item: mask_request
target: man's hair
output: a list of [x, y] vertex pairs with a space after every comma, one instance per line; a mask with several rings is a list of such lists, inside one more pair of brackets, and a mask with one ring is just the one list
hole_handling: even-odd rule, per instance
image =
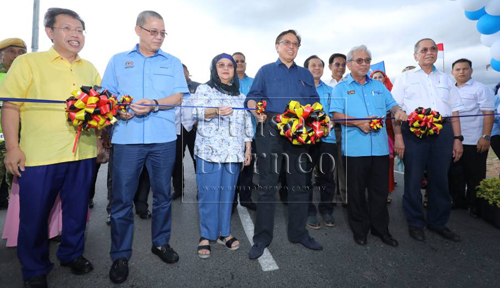
[[347, 57], [346, 61], [348, 62], [353, 60], [352, 58], [354, 53], [359, 51], [363, 51], [367, 53], [368, 54], [370, 58], [372, 58], [372, 54], [371, 53], [365, 45], [359, 45], [361, 46], [356, 46], [352, 48], [351, 49], [348, 53], [346, 59]]
[[182, 65], [184, 69], [188, 70], [187, 66], [186, 65], [182, 63]]
[[346, 56], [346, 55], [339, 53], [335, 53], [331, 55], [329, 59], [329, 65], [331, 65], [333, 63], [334, 59], [340, 57], [344, 59], [346, 61], [347, 61]]
[[83, 30], [85, 30], [85, 23], [80, 17], [77, 13], [69, 9], [59, 8], [49, 8], [45, 14], [44, 17], [44, 26], [47, 28], [53, 28], [54, 25], [56, 21], [56, 16], [63, 14], [63, 15], [67, 15], [81, 22]]
[[163, 20], [162, 16], [158, 13], [154, 11], [148, 10], [147, 10], [140, 13], [139, 14], [136, 21], [136, 26], [142, 26], [146, 23], [147, 19], [151, 17], [154, 18], [158, 19]]
[[287, 34], [292, 34], [296, 36], [297, 37], [299, 46], [301, 45], [301, 39], [300, 34], [299, 36], [296, 30], [290, 29], [291, 30], [284, 31], [279, 34], [276, 39], [275, 44], [279, 44], [279, 43], [283, 37], [284, 36]]
[[246, 56], [241, 52], [236, 52], [232, 54], [233, 59], [235, 55], [241, 55], [246, 61]]
[[323, 66], [323, 68], [325, 64], [323, 60], [321, 59], [316, 55], [313, 55], [309, 57], [305, 60], [304, 64], [304, 68], [308, 69], [308, 67], [310, 60], [315, 59], [319, 59], [321, 62]]
[[417, 41], [414, 47], [414, 52], [415, 54], [418, 53], [419, 45], [422, 41], [424, 41], [428, 40], [433, 42], [435, 46], [436, 44], [436, 43], [433, 39], [429, 38], [422, 38], [424, 39], [419, 39], [421, 40]]
[[472, 68], [472, 64], [471, 60], [469, 60], [465, 58], [460, 58], [462, 59], [459, 59], [454, 62], [453, 61], [452, 67], [452, 71], [453, 69], [455, 65], [455, 64], [460, 63], [468, 63], [470, 68]]

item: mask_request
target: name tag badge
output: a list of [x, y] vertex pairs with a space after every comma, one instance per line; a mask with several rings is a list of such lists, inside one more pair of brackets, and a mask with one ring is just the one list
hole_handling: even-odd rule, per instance
[[349, 95], [351, 95], [355, 94], [355, 90], [349, 90], [351, 91], [347, 91], [348, 96]]

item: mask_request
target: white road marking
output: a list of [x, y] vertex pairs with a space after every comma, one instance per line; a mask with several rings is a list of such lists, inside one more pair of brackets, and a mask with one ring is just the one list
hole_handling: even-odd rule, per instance
[[404, 172], [399, 172], [401, 171], [394, 170], [394, 173], [400, 174], [404, 175]]
[[[253, 247], [254, 225], [250, 216], [246, 208], [239, 205], [237, 207], [239, 216], [243, 227], [248, 239], [250, 243]], [[278, 270], [279, 268], [268, 249], [266, 248], [262, 256], [258, 258], [260, 264], [263, 271], [268, 272], [266, 271], [271, 271]]]

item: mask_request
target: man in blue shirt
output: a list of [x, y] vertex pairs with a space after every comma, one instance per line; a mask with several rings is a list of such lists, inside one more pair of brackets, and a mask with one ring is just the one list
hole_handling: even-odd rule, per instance
[[[341, 122], [343, 130], [342, 149], [346, 168], [348, 199], [348, 218], [353, 234], [355, 242], [360, 245], [367, 245], [367, 235], [370, 230], [372, 235], [379, 237], [385, 244], [396, 247], [398, 243], [388, 231], [389, 217], [386, 201], [388, 194], [388, 187], [389, 151], [386, 127], [376, 131], [370, 129], [370, 120], [352, 120]], [[397, 121], [406, 121], [407, 116], [396, 103], [391, 94], [382, 83], [370, 79], [367, 75], [371, 61], [371, 53], [364, 44], [351, 49], [347, 56], [347, 66], [351, 72], [344, 81], [335, 86], [333, 93], [333, 104], [330, 110], [334, 112], [334, 119], [384, 117], [389, 109]], [[365, 194], [366, 188], [368, 192], [368, 202]]]
[[180, 60], [160, 49], [166, 35], [163, 17], [154, 11], [143, 11], [138, 16], [135, 29], [140, 41], [132, 50], [117, 54], [110, 59], [101, 84], [117, 96], [131, 95], [134, 99], [127, 112], [120, 112], [120, 120], [114, 127], [112, 142], [114, 148], [113, 179], [113, 192], [111, 211], [111, 257], [113, 261], [109, 276], [113, 283], [122, 283], [128, 278], [128, 261], [132, 255], [133, 223], [133, 201], [142, 169], [146, 164], [153, 192], [152, 227], [152, 252], [168, 263], [176, 263], [180, 256], [168, 245], [171, 228], [171, 207], [172, 197], [170, 192], [171, 178], [175, 159], [176, 141], [176, 134], [174, 110], [160, 105], [180, 105], [183, 95], [189, 94]]
[[288, 30], [279, 34], [275, 42], [275, 48], [280, 57], [277, 61], [263, 66], [258, 72], [246, 100], [247, 108], [255, 108], [257, 103], [263, 100], [267, 101], [266, 114], [258, 114], [252, 109], [252, 113], [259, 123], [255, 138], [257, 149], [259, 176], [258, 198], [255, 231], [253, 239], [254, 244], [249, 253], [249, 259], [257, 259], [262, 255], [265, 249], [272, 241], [273, 236], [275, 205], [275, 193], [278, 188], [278, 178], [283, 158], [287, 159], [287, 180], [289, 191], [289, 196], [288, 231], [289, 242], [299, 243], [312, 250], [322, 250], [322, 246], [309, 236], [306, 226], [309, 192], [306, 186], [310, 175], [307, 170], [307, 158], [302, 155], [308, 153], [309, 147], [294, 145], [286, 138], [279, 135], [279, 131], [273, 122], [272, 117], [284, 112], [288, 103], [292, 100], [299, 101], [302, 105], [311, 104], [320, 101], [314, 85], [314, 79], [308, 70], [296, 65], [294, 61], [302, 40], [295, 30]]
[[[251, 162], [249, 166], [244, 166], [240, 173], [237, 185], [236, 193], [239, 194], [240, 202], [241, 205], [251, 210], [256, 210], [256, 205], [253, 201], [251, 197], [253, 188], [254, 162], [253, 157]], [[238, 76], [240, 86], [240, 92], [245, 95], [247, 95], [252, 85], [254, 79], [246, 75], [246, 59], [245, 55], [241, 52], [235, 52], [232, 56], [235, 61], [237, 65], [236, 72]], [[235, 196], [233, 206], [233, 212], [238, 203], [236, 195]], [[254, 126], [254, 134], [256, 129], [256, 122], [254, 117], [252, 115], [252, 122]], [[252, 141], [252, 145], [253, 153], [256, 153], [255, 142], [256, 141]]]
[[[337, 148], [334, 130], [332, 129], [327, 137], [323, 138], [319, 143], [311, 147], [310, 151], [313, 158], [313, 162], [314, 166], [318, 166], [316, 181], [316, 186], [320, 191], [320, 202], [318, 206], [321, 215], [326, 226], [331, 227], [335, 226], [335, 220], [333, 216], [333, 210], [334, 208], [333, 201], [335, 190], [334, 171], [336, 167], [337, 159]], [[332, 116], [330, 112], [331, 106], [333, 88], [325, 84], [321, 79], [324, 69], [324, 62], [318, 56], [314, 55], [306, 59], [303, 66], [308, 69], [313, 76], [315, 86], [320, 98], [320, 102], [323, 106], [324, 111], [328, 113], [330, 117]], [[311, 189], [309, 199], [309, 205], [307, 222], [307, 226], [313, 229], [320, 229], [321, 225], [316, 216], [317, 212], [316, 206], [313, 203], [313, 189]]]

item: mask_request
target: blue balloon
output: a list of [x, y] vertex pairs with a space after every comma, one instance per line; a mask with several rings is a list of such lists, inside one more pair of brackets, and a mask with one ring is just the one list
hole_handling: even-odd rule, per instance
[[491, 69], [492, 67], [495, 71], [500, 72], [500, 61], [496, 60], [492, 58], [490, 63], [491, 65]]
[[472, 21], [478, 20], [484, 15], [486, 14], [485, 7], [482, 8], [482, 9], [475, 11], [465, 11], [465, 16], [470, 20], [474, 20]]
[[487, 14], [485, 14], [478, 20], [477, 24], [477, 28], [480, 33], [486, 35], [490, 35], [500, 31], [500, 16], [494, 16]]

